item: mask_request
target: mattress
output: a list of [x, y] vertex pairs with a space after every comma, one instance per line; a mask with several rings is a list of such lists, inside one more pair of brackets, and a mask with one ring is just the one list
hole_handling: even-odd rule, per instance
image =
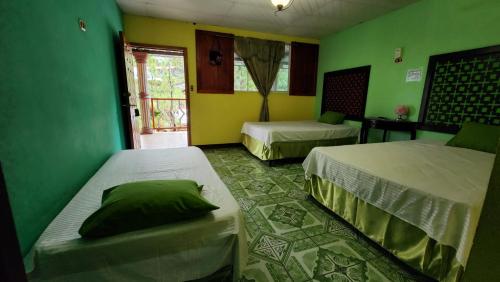
[[[118, 152], [111, 157], [81, 189], [46, 229], [34, 246], [28, 261], [31, 266], [30, 280], [71, 281], [183, 281], [205, 277], [228, 265], [233, 265], [236, 278], [241, 267], [245, 265], [247, 257], [246, 241], [242, 216], [239, 206], [210, 164], [201, 150], [195, 147], [184, 148], [147, 150], [128, 150]], [[155, 179], [192, 179], [203, 185], [202, 195], [209, 201], [221, 208], [203, 217], [99, 239], [89, 240], [82, 239], [78, 233], [78, 229], [86, 218], [99, 208], [103, 190], [126, 182]]]
[[442, 244], [454, 247], [457, 251], [457, 260], [465, 267], [487, 188], [489, 177], [493, 166], [494, 154], [467, 149], [445, 146], [441, 143], [428, 141], [405, 141], [333, 147], [319, 147], [312, 150], [303, 164], [307, 178], [316, 175], [337, 185], [352, 193], [359, 198], [421, 229], [431, 238]]
[[315, 140], [321, 140], [336, 139], [352, 137], [357, 137], [359, 134], [359, 128], [343, 124], [333, 125], [310, 120], [312, 121], [288, 121], [266, 122], [245, 122], [242, 127], [241, 133], [248, 135], [262, 142], [268, 147], [274, 142], [308, 141]]

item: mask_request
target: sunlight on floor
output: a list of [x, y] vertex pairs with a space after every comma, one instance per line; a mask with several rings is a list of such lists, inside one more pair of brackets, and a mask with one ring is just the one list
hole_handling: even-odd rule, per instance
[[141, 149], [152, 149], [169, 148], [188, 147], [187, 135], [187, 131], [179, 131], [177, 132], [156, 132], [152, 134], [141, 134]]

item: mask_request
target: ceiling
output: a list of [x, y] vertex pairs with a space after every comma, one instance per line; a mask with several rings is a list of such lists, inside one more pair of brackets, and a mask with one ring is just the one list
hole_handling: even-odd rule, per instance
[[418, 0], [295, 0], [289, 9], [275, 14], [275, 10], [270, 0], [116, 0], [125, 13], [160, 18], [237, 28], [273, 33], [318, 38], [331, 34], [398, 9]]

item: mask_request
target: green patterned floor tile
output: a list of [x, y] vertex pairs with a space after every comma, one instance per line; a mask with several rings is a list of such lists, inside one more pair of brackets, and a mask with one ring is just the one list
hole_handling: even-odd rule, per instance
[[[233, 174], [231, 171], [227, 177], [233, 178], [235, 182], [250, 181], [254, 179], [251, 175], [247, 174]], [[217, 172], [217, 169], [216, 170]]]
[[303, 238], [305, 239], [297, 240], [294, 242], [293, 251], [295, 252], [299, 252], [313, 248], [317, 247], [317, 245], [312, 239], [308, 238]]
[[317, 254], [316, 265], [313, 278], [318, 281], [325, 282], [343, 281], [362, 282], [368, 280], [367, 271], [367, 262], [362, 260], [337, 251], [319, 248]]
[[333, 217], [329, 214], [328, 214], [323, 210], [309, 200], [307, 199], [303, 199], [305, 200], [299, 200], [300, 204], [310, 213], [323, 223], [332, 218]]
[[293, 199], [302, 200], [306, 200], [307, 196], [308, 195], [304, 192], [300, 190], [296, 189], [290, 189], [286, 194], [286, 196]]
[[269, 220], [298, 228], [301, 228], [304, 224], [304, 220], [307, 214], [305, 210], [288, 205], [276, 204], [272, 209], [271, 213], [268, 217], [268, 221]]
[[305, 181], [304, 177], [301, 175], [289, 175], [288, 178], [300, 188], [304, 186]]
[[297, 259], [294, 257], [290, 257], [290, 258], [285, 266], [289, 275], [292, 280], [292, 281], [301, 282], [309, 281], [310, 279], [309, 275], [308, 274], [304, 269]]
[[244, 190], [230, 190], [235, 199], [246, 198], [247, 198], [247, 195]]
[[343, 228], [345, 229], [340, 229], [330, 232], [328, 232], [337, 236], [342, 237], [345, 239], [353, 241], [356, 241], [360, 239], [360, 237], [357, 232], [350, 228]]
[[253, 242], [250, 247], [250, 250], [253, 255], [261, 259], [274, 263], [284, 263], [287, 259], [292, 247], [293, 242], [283, 237], [278, 236], [271, 234], [265, 233], [261, 233]]
[[313, 203], [302, 189], [304, 184], [304, 172], [300, 163], [279, 164], [271, 168], [238, 146], [229, 148], [211, 149], [204, 150], [214, 168], [240, 205], [246, 222], [245, 226], [249, 249], [249, 258], [246, 269], [242, 273], [241, 282], [268, 282], [295, 281], [299, 282], [320, 281], [350, 282], [359, 281], [424, 281], [425, 279], [404, 267], [397, 261], [363, 236], [359, 236], [352, 227]]
[[273, 226], [274, 230], [280, 234], [291, 231], [296, 230], [301, 228], [318, 224], [319, 222], [313, 217], [297, 203], [294, 201], [290, 202], [283, 202], [279, 204], [271, 205], [258, 208], [266, 218], [271, 225]]
[[256, 200], [257, 201], [259, 206], [264, 206], [276, 204], [285, 202], [289, 202], [290, 200], [286, 195], [284, 192], [280, 192], [276, 193], [252, 197], [252, 199]]
[[246, 221], [246, 228], [245, 228], [247, 232], [248, 238], [249, 239], [251, 239], [259, 235], [260, 234], [260, 230], [259, 226], [255, 223]]
[[251, 197], [269, 194], [275, 193], [284, 192], [278, 185], [269, 178], [265, 178], [265, 179], [252, 180], [240, 182], [244, 188], [245, 192], [247, 193], [249, 197]]
[[228, 168], [234, 176], [235, 175], [248, 175], [256, 172], [257, 169], [253, 166], [249, 165], [240, 165], [236, 164], [232, 166], [229, 166]]
[[257, 264], [249, 265], [244, 272], [241, 278], [240, 282], [273, 282], [275, 281], [266, 267], [264, 263], [261, 263]]
[[387, 279], [387, 281], [402, 282], [407, 282], [424, 281], [425, 278], [422, 278], [419, 274], [402, 271], [398, 266], [394, 258], [385, 256], [381, 256], [370, 260], [370, 263], [377, 272], [382, 273]]
[[362, 256], [367, 260], [371, 260], [379, 257], [384, 255], [381, 251], [373, 247], [372, 243], [369, 243], [364, 240], [348, 240], [346, 241], [349, 245], [354, 251]]
[[288, 273], [286, 267], [281, 264], [270, 263], [266, 263], [266, 267], [267, 269], [271, 275], [274, 281], [293, 282], [295, 281], [288, 275]]
[[237, 200], [237, 201], [243, 211], [249, 212], [257, 205], [256, 201], [248, 198], [241, 198]]
[[308, 238], [308, 235], [300, 229], [298, 230], [292, 231], [281, 234], [281, 236], [282, 236], [295, 241], [297, 240], [301, 240], [305, 238]]
[[310, 237], [311, 237], [322, 234], [326, 233], [323, 225], [316, 225], [307, 228], [303, 228], [302, 231], [303, 231]]
[[348, 228], [347, 227], [347, 225], [337, 219], [331, 217], [327, 217], [325, 222], [324, 227], [325, 232], [334, 232]]
[[341, 240], [343, 240], [343, 238], [341, 238], [333, 234], [329, 233], [324, 233], [310, 238], [318, 245], [322, 245], [327, 244]]
[[261, 260], [257, 258], [250, 255], [248, 258], [247, 266], [248, 264], [249, 266], [257, 263], [261, 262]]
[[[231, 174], [232, 174], [230, 170], [226, 167], [222, 166], [221, 167], [217, 166], [214, 166], [214, 169], [216, 169], [218, 173], [221, 178], [226, 178], [233, 179]], [[226, 177], [229, 176], [231, 177]]]
[[265, 217], [261, 212], [260, 210], [256, 209], [255, 208], [255, 212], [250, 215], [257, 224], [259, 225], [260, 231], [265, 232], [273, 233], [275, 231], [272, 226], [272, 225]]

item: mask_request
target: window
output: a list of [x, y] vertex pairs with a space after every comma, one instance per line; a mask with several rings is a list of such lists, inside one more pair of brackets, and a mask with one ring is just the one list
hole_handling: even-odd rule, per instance
[[[257, 92], [257, 89], [242, 59], [236, 54], [234, 54], [234, 91], [244, 91]], [[279, 70], [271, 91], [287, 92], [289, 88], [289, 68], [290, 46], [289, 44], [285, 44], [285, 55], [281, 61]]]

